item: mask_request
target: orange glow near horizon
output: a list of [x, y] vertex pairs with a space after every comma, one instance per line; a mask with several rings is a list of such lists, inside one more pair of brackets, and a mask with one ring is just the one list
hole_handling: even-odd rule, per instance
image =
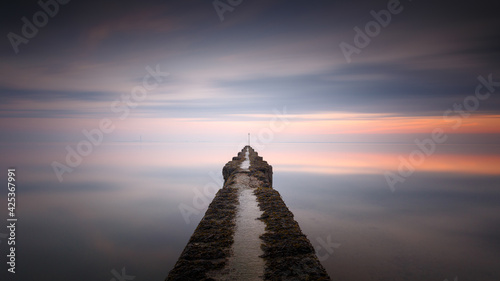
[[[286, 139], [287, 135], [297, 136], [328, 135], [350, 135], [364, 134], [368, 135], [399, 134], [429, 134], [436, 128], [441, 128], [448, 134], [458, 133], [463, 134], [500, 134], [500, 115], [472, 115], [468, 118], [444, 120], [443, 116], [431, 116], [421, 117], [417, 116], [405, 117], [400, 117], [384, 114], [325, 113], [323, 114], [283, 115], [290, 123], [284, 124], [283, 120], [272, 114], [248, 115], [243, 114], [237, 115], [222, 116], [218, 119], [202, 118], [151, 118], [132, 116], [123, 120], [110, 118], [116, 128], [110, 135], [129, 134], [137, 138], [141, 135], [145, 136], [149, 135], [154, 136], [155, 140], [170, 140], [174, 136], [182, 136], [182, 139], [191, 139], [194, 135], [198, 139], [206, 139], [211, 136], [244, 135], [248, 132], [256, 133], [266, 128], [283, 128], [279, 132], [275, 132]], [[79, 136], [82, 129], [91, 129], [98, 128], [100, 119], [64, 118], [19, 118], [3, 120], [2, 126], [13, 131], [26, 130], [39, 133], [62, 134], [74, 134]], [[456, 122], [462, 122], [454, 129]], [[17, 126], [21, 122], [23, 126]]]
[[[273, 168], [277, 171], [286, 171], [307, 172], [331, 174], [381, 174], [387, 171], [396, 171], [401, 163], [401, 157], [409, 162], [409, 154], [387, 153], [365, 153], [316, 151], [318, 152], [309, 151], [308, 153], [296, 154], [282, 154], [272, 157]], [[425, 157], [422, 163], [417, 163], [413, 164], [416, 172], [420, 171], [424, 172], [457, 173], [487, 175], [500, 175], [500, 155], [460, 154], [440, 154], [436, 153]]]
[[[324, 114], [286, 115], [285, 117], [289, 122], [279, 134], [306, 135], [325, 135], [340, 134], [344, 135], [353, 134], [409, 134], [430, 133], [436, 128], [441, 128], [447, 133], [475, 134], [482, 133], [492, 134], [500, 133], [500, 115], [472, 115], [467, 118], [445, 120], [442, 116], [410, 117], [398, 117], [381, 114], [330, 113]], [[200, 119], [155, 119], [160, 123], [169, 123], [174, 128], [178, 129], [182, 132], [193, 131], [200, 133], [219, 133], [224, 134], [230, 131], [239, 134], [251, 131], [257, 132], [264, 128], [272, 128], [271, 123], [278, 127], [283, 126], [283, 121], [272, 114], [241, 114], [234, 117], [246, 117], [250, 119], [241, 121]], [[149, 125], [156, 123], [156, 121], [151, 120]], [[462, 122], [455, 128], [457, 122]]]
[[429, 133], [436, 128], [440, 128], [450, 133], [500, 133], [500, 115], [478, 115], [460, 119], [456, 117], [452, 119], [446, 120], [441, 116], [411, 117], [402, 117], [384, 116], [377, 114], [359, 114], [357, 118], [348, 115], [346, 119], [328, 119], [328, 115], [317, 115], [315, 120], [311, 120], [310, 116], [296, 122], [294, 126], [297, 130], [313, 134], [394, 134]]

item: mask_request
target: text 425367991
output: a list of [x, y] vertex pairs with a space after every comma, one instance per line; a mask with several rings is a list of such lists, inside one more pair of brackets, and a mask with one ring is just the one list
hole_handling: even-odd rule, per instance
[[7, 227], [9, 231], [8, 240], [7, 244], [10, 246], [7, 257], [8, 260], [7, 263], [9, 266], [8, 271], [15, 274], [15, 265], [16, 257], [15, 253], [16, 249], [15, 248], [16, 242], [15, 237], [16, 239], [16, 231], [15, 233], [17, 220], [15, 213], [16, 207], [15, 200], [16, 202], [16, 187], [15, 180], [16, 182], [15, 173], [15, 169], [8, 169], [8, 181], [7, 185], [8, 193], [8, 211], [9, 217], [7, 220]]

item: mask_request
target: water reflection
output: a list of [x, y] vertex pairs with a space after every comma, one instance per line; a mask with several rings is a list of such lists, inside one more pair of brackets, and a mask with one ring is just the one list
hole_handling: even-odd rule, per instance
[[500, 247], [499, 205], [500, 199], [500, 177], [479, 178], [463, 175], [451, 175], [422, 174], [416, 175], [394, 194], [386, 190], [385, 182], [378, 177], [371, 175], [359, 175], [355, 177], [342, 175], [316, 175], [315, 180], [308, 174], [288, 173], [274, 179], [280, 183], [280, 187], [276, 186], [295, 215], [297, 219], [314, 244], [317, 238], [332, 236], [332, 240], [342, 245], [323, 263], [332, 276], [340, 280], [443, 280], [448, 276], [458, 276], [467, 280], [497, 280], [500, 272], [492, 261], [498, 258]]
[[[281, 146], [273, 145], [273, 151], [269, 151], [267, 158], [271, 164], [281, 171], [288, 171], [312, 173], [337, 174], [379, 174], [389, 170], [396, 170], [401, 162], [400, 157], [409, 162], [409, 155], [418, 148], [411, 144], [392, 144], [388, 145], [372, 144], [314, 144], [309, 147], [301, 146], [300, 150], [295, 150], [296, 144], [286, 144]], [[479, 147], [468, 145], [439, 145], [434, 153], [425, 157], [421, 164], [414, 165], [418, 171], [445, 173], [460, 173], [494, 175], [500, 175], [500, 152], [498, 146], [490, 145], [492, 150], [486, 151]]]
[[[500, 146], [444, 145], [439, 147], [395, 193], [390, 192], [382, 172], [397, 169], [399, 155], [409, 155], [415, 145], [323, 144], [270, 144], [258, 153], [274, 167], [274, 187], [279, 190], [303, 230], [314, 244], [330, 235], [341, 246], [323, 263], [333, 278], [339, 280], [442, 280], [456, 276], [464, 280], [498, 280], [500, 272], [494, 265], [500, 249], [500, 164]], [[232, 144], [195, 143], [109, 144], [98, 147], [73, 172], [65, 174], [62, 184], [57, 180], [50, 165], [53, 161], [64, 161], [66, 143], [29, 145], [0, 145], [2, 170], [14, 165], [18, 172], [18, 205], [19, 227], [17, 234], [19, 268], [15, 280], [34, 280], [42, 277], [48, 280], [111, 280], [111, 270], [126, 267], [127, 274], [136, 276], [137, 280], [163, 280], [175, 262], [204, 212], [192, 216], [190, 225], [185, 223], [178, 207], [181, 202], [192, 207], [196, 189], [202, 191], [205, 184], [216, 182], [209, 173], [220, 175], [222, 167], [240, 149]], [[0, 208], [6, 208], [6, 193], [0, 193]], [[7, 243], [0, 243], [1, 252], [6, 253]], [[204, 194], [210, 201], [214, 194]]]

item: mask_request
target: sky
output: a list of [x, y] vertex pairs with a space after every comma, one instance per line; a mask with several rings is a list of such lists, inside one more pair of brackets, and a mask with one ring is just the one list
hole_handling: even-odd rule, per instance
[[[0, 130], [0, 160], [4, 167], [18, 167], [21, 203], [19, 210], [31, 231], [19, 231], [20, 241], [26, 241], [25, 252], [19, 253], [37, 267], [30, 274], [49, 272], [66, 280], [76, 271], [83, 271], [82, 280], [108, 277], [111, 268], [139, 261], [137, 268], [165, 277], [165, 256], [173, 265], [197, 223], [185, 226], [177, 204], [192, 202], [192, 191], [212, 180], [207, 171], [220, 175], [220, 168], [245, 145], [250, 132], [253, 147], [274, 167], [277, 187], [306, 230], [325, 226], [307, 216], [312, 207], [303, 207], [307, 212], [294, 212], [299, 204], [324, 207], [325, 217], [351, 216], [363, 219], [353, 233], [366, 233], [353, 240], [346, 230], [341, 250], [352, 253], [350, 260], [338, 257], [363, 274], [371, 271], [357, 269], [363, 252], [352, 251], [357, 241], [390, 241], [388, 248], [398, 250], [391, 242], [402, 240], [381, 240], [366, 228], [401, 214], [392, 231], [400, 233], [399, 222], [412, 223], [405, 215], [423, 211], [432, 226], [449, 226], [440, 220], [451, 216], [458, 236], [467, 227], [479, 242], [498, 236], [496, 205], [500, 154], [500, 23], [497, 1], [364, 0], [266, 1], [234, 0], [147, 0], [137, 1], [19, 0], [2, 2], [0, 10]], [[463, 270], [478, 272], [477, 262], [488, 268], [499, 242], [481, 244], [487, 255], [467, 264], [476, 252], [463, 252], [464, 247], [475, 248], [471, 240], [449, 240], [448, 229], [444, 229], [442, 237], [455, 255], [464, 261]], [[401, 162], [416, 162], [415, 152], [424, 151], [416, 142], [444, 144], [430, 157], [422, 156], [415, 167], [421, 172], [397, 182], [395, 193], [383, 173], [387, 171], [401, 172]], [[59, 274], [59, 259], [66, 259], [66, 250], [82, 260]], [[433, 243], [421, 248], [418, 240], [403, 230], [401, 237], [409, 237], [425, 261]], [[102, 272], [81, 269], [88, 255]], [[48, 249], [56, 249], [58, 259], [37, 258]], [[145, 226], [154, 226], [150, 239], [143, 239]], [[371, 211], [377, 203], [383, 219], [366, 221], [380, 214]], [[419, 235], [419, 223], [406, 228]], [[162, 269], [151, 270], [151, 260], [156, 260]], [[313, 191], [299, 192], [304, 185], [312, 185]], [[385, 263], [387, 259], [369, 256], [373, 261]], [[165, 249], [156, 246], [165, 237]], [[54, 237], [53, 228], [65, 230]], [[137, 259], [137, 252], [149, 259]], [[129, 260], [121, 262], [125, 251]], [[424, 263], [407, 263], [417, 267]]]
[[457, 2], [453, 1], [238, 1], [66, 1], [11, 1], [2, 4], [0, 56], [0, 142], [77, 141], [86, 137], [81, 131], [101, 129], [100, 122], [108, 122], [113, 131], [104, 134], [104, 141], [245, 141], [248, 132], [262, 142], [271, 141], [408, 141], [416, 134], [428, 135], [436, 128], [445, 128], [448, 133], [458, 135], [456, 141], [495, 142], [500, 139], [500, 82], [500, 21], [494, 1]]

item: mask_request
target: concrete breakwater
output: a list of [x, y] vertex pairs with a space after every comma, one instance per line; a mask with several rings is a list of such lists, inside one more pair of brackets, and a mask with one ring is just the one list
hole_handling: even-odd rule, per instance
[[308, 239], [303, 233], [277, 191], [272, 188], [272, 167], [249, 146], [245, 146], [241, 152], [223, 167], [224, 186], [219, 190], [166, 280], [331, 280], [316, 256], [313, 247]]

